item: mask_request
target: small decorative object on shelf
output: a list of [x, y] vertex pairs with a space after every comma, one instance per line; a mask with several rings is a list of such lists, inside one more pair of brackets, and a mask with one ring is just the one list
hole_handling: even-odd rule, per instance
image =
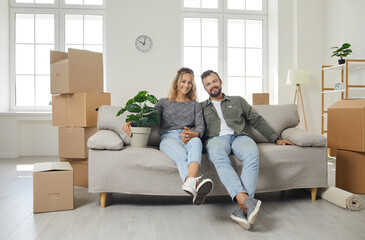
[[347, 43], [343, 43], [341, 47], [331, 47], [331, 49], [337, 49], [332, 52], [333, 53], [331, 57], [335, 57], [334, 56], [341, 58], [339, 59], [338, 60], [339, 64], [344, 64], [345, 62], [345, 58], [352, 53], [352, 50], [350, 48], [351, 44]]
[[334, 89], [337, 90], [343, 90], [343, 83], [341, 82], [337, 82], [339, 83], [335, 83], [335, 85]]

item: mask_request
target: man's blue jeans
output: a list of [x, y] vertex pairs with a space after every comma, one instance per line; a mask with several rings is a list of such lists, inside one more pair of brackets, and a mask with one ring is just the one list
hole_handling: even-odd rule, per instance
[[[224, 135], [220, 136], [214, 137], [208, 141], [206, 148], [207, 153], [206, 154], [207, 158], [214, 164], [220, 179], [226, 188], [233, 201], [234, 201], [237, 194], [241, 192], [247, 193], [249, 197], [254, 197], [257, 182], [259, 166], [259, 152], [256, 144], [249, 136], [239, 136], [235, 137], [232, 135]], [[231, 150], [237, 158], [242, 162], [242, 171], [240, 177], [237, 174], [233, 167], [229, 158]]]
[[169, 156], [176, 164], [178, 168], [180, 176], [183, 182], [185, 182], [185, 180], [188, 175], [188, 165], [192, 162], [196, 162], [201, 164], [202, 150], [203, 146], [201, 140], [197, 137], [190, 139], [186, 145], [181, 141], [181, 137], [180, 133], [184, 130], [180, 129], [178, 130], [171, 130], [166, 132], [161, 135], [160, 150]]

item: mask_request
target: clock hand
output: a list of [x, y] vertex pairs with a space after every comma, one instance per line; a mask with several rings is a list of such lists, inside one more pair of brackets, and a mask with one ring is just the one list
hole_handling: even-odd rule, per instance
[[144, 39], [143, 45], [145, 45], [146, 37]]
[[145, 45], [145, 43], [141, 41], [139, 41], [141, 44]]

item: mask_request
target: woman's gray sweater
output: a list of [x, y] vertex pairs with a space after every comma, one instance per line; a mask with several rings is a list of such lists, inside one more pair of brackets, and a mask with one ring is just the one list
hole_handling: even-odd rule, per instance
[[203, 114], [201, 106], [198, 102], [191, 100], [187, 102], [178, 102], [174, 101], [170, 102], [167, 98], [161, 98], [155, 106], [159, 115], [160, 115], [161, 120], [159, 129], [161, 134], [167, 131], [172, 130], [183, 129], [185, 126], [189, 128], [193, 131], [199, 132], [200, 139], [203, 136], [205, 128]]

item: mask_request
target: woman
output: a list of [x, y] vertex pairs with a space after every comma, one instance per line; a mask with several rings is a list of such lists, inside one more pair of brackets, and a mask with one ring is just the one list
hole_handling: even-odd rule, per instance
[[[198, 205], [203, 203], [208, 193], [212, 190], [213, 186], [212, 180], [208, 179], [203, 180], [200, 184], [198, 182], [201, 177], [197, 177], [202, 155], [202, 143], [200, 139], [203, 135], [205, 130], [202, 110], [200, 105], [196, 100], [196, 87], [194, 81], [194, 74], [192, 70], [188, 68], [180, 68], [173, 81], [167, 98], [161, 98], [155, 106], [161, 118], [160, 129], [161, 140], [160, 145], [160, 150], [168, 155], [177, 165], [181, 179], [184, 182], [181, 188], [186, 192], [193, 196], [193, 204]], [[130, 122], [123, 126], [124, 131], [131, 136], [130, 128]]]

